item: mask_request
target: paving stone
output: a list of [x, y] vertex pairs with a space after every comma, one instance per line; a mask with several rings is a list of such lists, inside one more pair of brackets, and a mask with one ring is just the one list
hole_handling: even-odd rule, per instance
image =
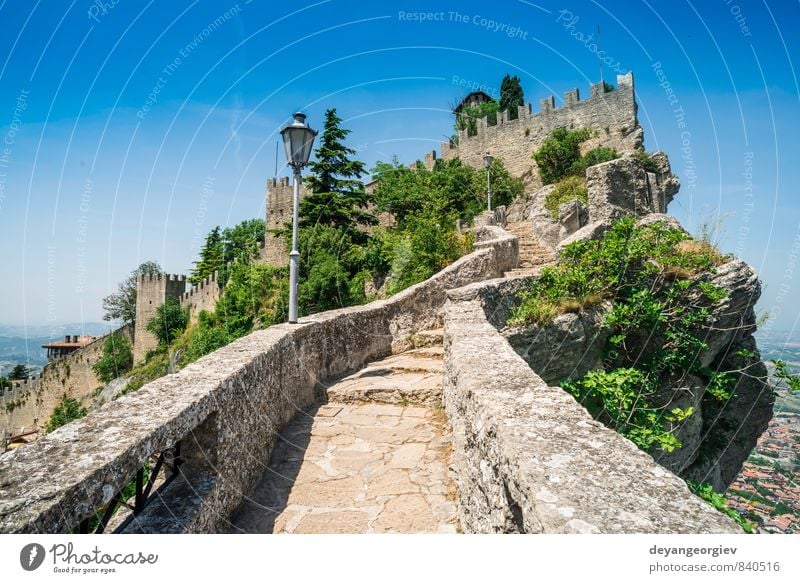
[[[248, 532], [321, 533], [394, 532], [456, 532], [457, 511], [451, 495], [454, 487], [449, 475], [449, 438], [440, 412], [418, 403], [437, 402], [441, 394], [441, 373], [430, 373], [441, 365], [441, 347], [435, 346], [389, 357], [328, 386], [328, 403], [319, 407], [312, 419], [305, 413], [298, 414], [283, 431], [259, 485], [234, 518], [232, 530]], [[345, 395], [346, 401], [333, 400]], [[426, 370], [406, 370], [415, 367]]]
[[315, 513], [309, 513], [305, 515], [293, 531], [294, 533], [307, 534], [327, 534], [350, 533], [362, 533], [366, 531], [368, 526], [369, 516], [366, 512], [347, 510], [349, 511], [338, 511]]
[[408, 494], [394, 497], [387, 502], [384, 509], [372, 526], [374, 532], [395, 532], [400, 533], [435, 532], [441, 522], [436, 518], [430, 505], [423, 495], [417, 494]]
[[403, 445], [396, 449], [393, 454], [389, 466], [395, 468], [414, 468], [418, 466], [425, 452], [426, 448], [425, 444], [419, 443], [412, 443]]

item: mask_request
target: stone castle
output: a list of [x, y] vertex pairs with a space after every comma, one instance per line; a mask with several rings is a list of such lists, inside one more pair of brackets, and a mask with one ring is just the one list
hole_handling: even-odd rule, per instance
[[[468, 135], [467, 129], [460, 131], [456, 142], [441, 142], [441, 158], [448, 160], [457, 158], [476, 168], [483, 168], [483, 155], [488, 151], [503, 162], [510, 174], [523, 178], [527, 191], [541, 186], [535, 162], [531, 155], [555, 129], [565, 127], [569, 129], [586, 128], [594, 130], [594, 135], [581, 146], [584, 151], [601, 145], [623, 152], [641, 151], [643, 145], [643, 130], [638, 122], [633, 73], [624, 75], [617, 75], [617, 88], [609, 92], [603, 83], [590, 85], [589, 98], [581, 101], [579, 89], [575, 88], [563, 94], [563, 106], [556, 108], [554, 95], [541, 99], [539, 112], [535, 113], [531, 102], [519, 107], [517, 119], [509, 119], [508, 112], [498, 112], [497, 125], [489, 125], [486, 117], [477, 121], [477, 135]], [[293, 189], [291, 180], [287, 177], [267, 181], [266, 226], [268, 231], [282, 229], [286, 223], [291, 221]], [[267, 264], [284, 265], [289, 261], [285, 241], [279, 236], [268, 234], [262, 257]], [[428, 169], [432, 168], [438, 156], [436, 151], [425, 152], [421, 160]], [[308, 192], [301, 184], [300, 199]], [[368, 190], [374, 185], [367, 184]]]
[[[636, 119], [633, 76], [617, 76], [615, 91], [595, 84], [582, 102], [576, 89], [565, 94], [563, 107], [557, 108], [553, 97], [542, 100], [538, 114], [527, 104], [514, 121], [501, 114], [495, 126], [481, 120], [475, 137], [462, 132], [456, 143], [443, 143], [441, 156], [481, 167], [487, 149], [526, 183], [525, 193], [514, 204], [476, 219], [474, 250], [428, 279], [384, 300], [302, 318], [303, 326], [280, 324], [252, 333], [0, 459], [5, 490], [0, 501], [0, 532], [62, 532], [86, 528], [95, 508], [118, 504], [121, 491], [149, 460], [180, 459], [154, 496], [138, 496], [134, 511], [116, 529], [123, 532], [455, 532], [458, 524], [466, 532], [574, 533], [582, 532], [735, 533], [740, 527], [690, 493], [681, 477], [710, 482], [719, 491], [733, 480], [771, 417], [774, 395], [756, 378], [738, 374], [735, 395], [720, 411], [697, 378], [689, 388], [666, 386], [667, 399], [692, 399], [697, 411], [680, 436], [689, 445], [676, 455], [656, 459], [595, 420], [572, 396], [553, 384], [561, 377], [554, 364], [572, 372], [593, 368], [601, 357], [602, 333], [596, 311], [562, 314], [547, 328], [507, 330], [508, 311], [567, 242], [595, 238], [620, 216], [679, 224], [665, 213], [679, 186], [665, 154], [653, 154], [654, 173], [632, 154], [642, 149], [643, 132]], [[714, 311], [714, 326], [726, 332], [711, 340], [702, 357], [725, 368], [765, 371], [752, 335], [760, 288], [755, 271], [742, 261], [729, 259], [713, 277], [728, 295]], [[541, 186], [531, 153], [557, 127], [593, 129], [593, 137], [582, 147], [611, 146], [624, 155], [586, 170], [588, 205], [564, 203], [554, 220], [542, 203], [552, 186]], [[164, 275], [140, 279], [134, 347], [138, 360], [155, 345], [143, 326], [168, 296], [177, 297], [193, 311], [212, 309], [221, 292], [213, 275], [187, 292], [184, 276]], [[267, 229], [280, 228], [291, 215], [291, 184], [285, 179], [268, 182]], [[268, 236], [261, 260], [281, 264], [286, 253], [282, 239]], [[745, 347], [749, 362], [730, 361]], [[431, 151], [423, 162], [430, 167], [437, 157]]]

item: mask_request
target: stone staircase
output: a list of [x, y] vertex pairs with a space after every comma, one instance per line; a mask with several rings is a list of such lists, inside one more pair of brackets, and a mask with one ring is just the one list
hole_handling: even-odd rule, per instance
[[507, 277], [512, 277], [533, 274], [536, 270], [536, 268], [555, 261], [555, 254], [537, 241], [533, 233], [533, 229], [532, 224], [528, 221], [519, 221], [517, 222], [510, 222], [504, 227], [506, 231], [514, 235], [518, 238], [519, 250], [519, 262], [518, 267], [503, 274]]
[[412, 338], [414, 349], [369, 364], [353, 374], [320, 384], [324, 402], [297, 414], [281, 433], [258, 486], [232, 519], [231, 532], [262, 533], [309, 533], [434, 532], [453, 533], [457, 531], [457, 515], [454, 484], [449, 473], [450, 439], [441, 405], [443, 363], [442, 330], [421, 332]]

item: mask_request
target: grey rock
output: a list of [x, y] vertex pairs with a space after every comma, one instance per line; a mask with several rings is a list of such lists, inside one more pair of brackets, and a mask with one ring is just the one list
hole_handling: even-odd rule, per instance
[[528, 326], [520, 328], [505, 328], [502, 333], [517, 354], [548, 383], [557, 383], [563, 380], [579, 378], [592, 369], [601, 368], [601, 354], [611, 330], [602, 327], [605, 310], [601, 308], [592, 308], [579, 314], [571, 313], [559, 315], [551, 324], [544, 326]]

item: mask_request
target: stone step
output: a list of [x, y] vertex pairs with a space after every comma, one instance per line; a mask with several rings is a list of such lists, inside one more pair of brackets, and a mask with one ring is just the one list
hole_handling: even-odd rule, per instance
[[443, 371], [443, 365], [442, 358], [435, 355], [415, 355], [412, 351], [391, 356], [379, 361], [371, 363], [353, 375], [358, 375], [371, 377], [380, 374], [389, 374], [410, 372], [437, 373], [441, 374]]
[[437, 339], [440, 343], [417, 348], [379, 360], [348, 376], [328, 383], [321, 383], [320, 387], [329, 402], [351, 403], [368, 401], [395, 404], [417, 403], [431, 406], [440, 403], [442, 394], [443, 363], [442, 330], [430, 330], [421, 336], [432, 341]]
[[405, 372], [385, 375], [377, 374], [371, 375], [359, 374], [343, 379], [326, 389], [327, 402], [336, 403], [372, 402], [404, 405], [412, 403], [430, 406], [438, 405], [441, 401], [442, 395], [442, 374], [426, 372]]
[[420, 348], [432, 346], [442, 345], [443, 341], [443, 328], [437, 328], [439, 329], [423, 330], [413, 335], [410, 340], [413, 347], [416, 348]]
[[402, 354], [420, 358], [427, 358], [443, 360], [444, 354], [444, 348], [441, 344], [431, 346], [413, 349], [405, 352]]

